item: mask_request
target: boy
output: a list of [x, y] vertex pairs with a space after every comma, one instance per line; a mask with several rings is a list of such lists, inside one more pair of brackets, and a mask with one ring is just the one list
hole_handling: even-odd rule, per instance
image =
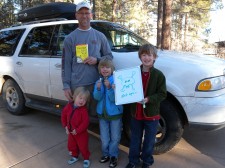
[[117, 105], [115, 104], [114, 81], [113, 76], [114, 66], [112, 60], [105, 57], [100, 61], [98, 67], [101, 77], [98, 81], [97, 80], [95, 85], [93, 94], [96, 101], [97, 100], [98, 101], [97, 108], [97, 112], [99, 120], [100, 131], [100, 135], [102, 144], [102, 156], [100, 160], [99, 161], [100, 163], [104, 163], [110, 161], [109, 166], [110, 168], [114, 168], [117, 166], [117, 162], [119, 153], [119, 148], [118, 148], [121, 137], [122, 123], [122, 119], [123, 109], [122, 105]]
[[[155, 61], [157, 57], [157, 53], [156, 48], [149, 44], [145, 44], [140, 47], [138, 54], [140, 59], [142, 63], [141, 67], [143, 88], [144, 94], [144, 98], [142, 102], [134, 103], [130, 105], [131, 115], [132, 115], [131, 124], [131, 137], [129, 155], [129, 162], [126, 168], [134, 168], [140, 164], [140, 159], [143, 161], [142, 168], [147, 168], [151, 166], [154, 162], [153, 155], [154, 146], [155, 142], [155, 137], [157, 132], [157, 128], [160, 117], [160, 102], [166, 98], [167, 91], [166, 90], [166, 81], [165, 77], [162, 72], [157, 69], [153, 66]], [[142, 148], [141, 148], [143, 133], [144, 131], [144, 139]]]

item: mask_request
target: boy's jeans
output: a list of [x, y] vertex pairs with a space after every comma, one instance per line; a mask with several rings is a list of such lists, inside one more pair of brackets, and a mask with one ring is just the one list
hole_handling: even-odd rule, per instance
[[[142, 162], [150, 166], [151, 165], [154, 163], [154, 159], [152, 155], [153, 153], [155, 141], [155, 137], [157, 132], [158, 120], [151, 121], [143, 120], [137, 120], [133, 118], [131, 120], [131, 137], [129, 153], [129, 162], [135, 165], [141, 164], [140, 163], [140, 158], [144, 161]], [[143, 132], [144, 130], [144, 134], [145, 132], [143, 145], [141, 148]]]
[[121, 137], [122, 125], [122, 120], [120, 117], [120, 119], [109, 121], [110, 120], [99, 119], [100, 130], [100, 134], [102, 145], [102, 152], [103, 156], [108, 156], [112, 157], [113, 156], [117, 158], [118, 158], [119, 151], [118, 147], [120, 142]]

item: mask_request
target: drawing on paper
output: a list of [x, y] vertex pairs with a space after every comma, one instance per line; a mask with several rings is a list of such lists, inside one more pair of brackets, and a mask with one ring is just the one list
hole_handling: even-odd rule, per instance
[[135, 81], [134, 77], [135, 71], [133, 71], [131, 76], [128, 76], [124, 78], [121, 74], [118, 78], [120, 80], [122, 87], [121, 91], [123, 92], [127, 89], [132, 88], [130, 89], [135, 90], [134, 85]]
[[121, 69], [116, 71], [114, 71], [114, 75], [115, 91], [115, 100], [117, 105], [121, 104], [125, 104], [129, 103], [138, 102], [142, 100], [143, 100], [143, 91], [141, 73], [139, 65], [138, 67], [134, 67], [125, 69]]

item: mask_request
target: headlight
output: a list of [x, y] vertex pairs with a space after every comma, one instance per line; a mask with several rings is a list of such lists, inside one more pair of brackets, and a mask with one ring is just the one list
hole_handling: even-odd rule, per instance
[[197, 85], [196, 90], [199, 91], [212, 91], [219, 90], [225, 88], [225, 76], [217, 76], [219, 77], [215, 77], [201, 80]]

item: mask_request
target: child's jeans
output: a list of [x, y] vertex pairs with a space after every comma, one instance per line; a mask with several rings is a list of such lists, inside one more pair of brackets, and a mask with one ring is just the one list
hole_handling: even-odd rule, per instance
[[[142, 159], [144, 163], [150, 166], [151, 165], [154, 163], [154, 159], [152, 155], [153, 153], [155, 141], [155, 137], [157, 132], [158, 120], [151, 121], [145, 120], [137, 120], [133, 118], [131, 120], [131, 137], [129, 153], [129, 162], [135, 165], [141, 164], [140, 163], [140, 159]], [[143, 132], [144, 130], [144, 138], [143, 145], [141, 148]]]
[[122, 125], [122, 120], [121, 118], [116, 120], [111, 120], [111, 121], [103, 119], [99, 119], [100, 130], [100, 134], [102, 145], [102, 155], [104, 156], [108, 156], [112, 157], [113, 156], [117, 158], [119, 153], [119, 149], [118, 148], [120, 141], [121, 137]]

